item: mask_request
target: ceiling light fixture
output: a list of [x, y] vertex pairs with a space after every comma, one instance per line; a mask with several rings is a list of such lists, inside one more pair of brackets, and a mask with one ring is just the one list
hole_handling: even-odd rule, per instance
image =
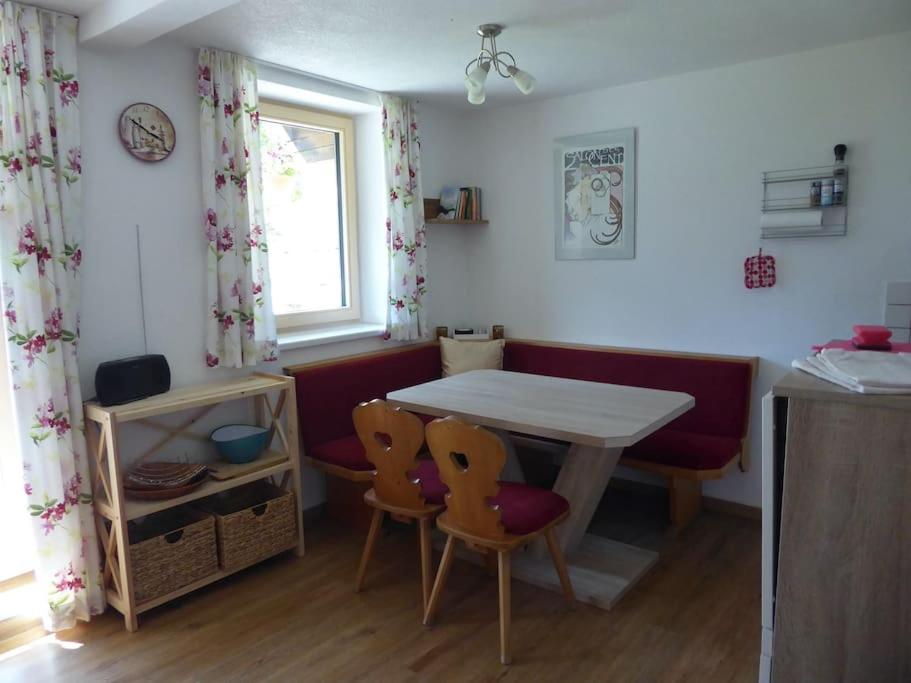
[[464, 82], [467, 90], [467, 99], [471, 104], [478, 105], [484, 103], [486, 96], [486, 80], [492, 66], [498, 75], [504, 78], [511, 78], [520, 92], [527, 95], [533, 91], [536, 85], [536, 79], [528, 73], [517, 68], [515, 59], [511, 53], [497, 50], [496, 38], [503, 31], [503, 26], [498, 24], [483, 24], [478, 27], [477, 34], [482, 37], [481, 49], [478, 56], [466, 65]]

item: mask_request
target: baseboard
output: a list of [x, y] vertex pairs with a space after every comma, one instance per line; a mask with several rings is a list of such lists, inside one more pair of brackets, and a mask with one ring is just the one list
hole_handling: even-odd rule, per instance
[[[711, 511], [754, 520], [761, 520], [761, 508], [713, 497], [703, 495], [702, 502], [704, 508]], [[612, 478], [609, 483], [609, 487], [623, 490], [632, 491], [646, 495], [659, 496], [668, 495], [665, 487], [643, 482], [619, 478]]]
[[703, 496], [703, 507], [714, 512], [760, 521], [762, 514], [761, 508], [740, 503], [712, 497]]

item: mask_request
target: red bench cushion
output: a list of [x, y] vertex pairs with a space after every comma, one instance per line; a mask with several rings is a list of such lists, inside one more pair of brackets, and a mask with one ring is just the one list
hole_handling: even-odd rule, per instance
[[[362, 443], [356, 433], [316, 445], [308, 449], [307, 455], [321, 461], [348, 469], [359, 471], [368, 471], [374, 469], [372, 463], [367, 459], [365, 450]], [[426, 424], [436, 418], [421, 414], [416, 415]]]
[[579, 349], [508, 341], [504, 353], [504, 370], [682, 392], [695, 396], [695, 406], [668, 425], [676, 432], [741, 438], [746, 434], [751, 393], [752, 367], [747, 361], [664, 355], [658, 353]]
[[448, 493], [448, 487], [444, 484], [440, 478], [438, 468], [436, 464], [433, 460], [421, 460], [416, 468], [408, 472], [409, 477], [413, 480], [417, 480], [421, 488], [421, 495], [427, 503], [439, 505], [445, 502], [444, 498], [446, 493]]
[[662, 429], [630, 447], [625, 449], [622, 456], [687, 469], [704, 470], [721, 469], [741, 452], [741, 440], [737, 438], [702, 434], [697, 434], [670, 429]]
[[337, 466], [356, 471], [369, 471], [375, 469], [366, 457], [364, 448], [358, 436], [355, 434], [322, 443], [307, 449], [306, 455], [318, 460]]
[[506, 532], [515, 535], [525, 535], [536, 531], [544, 527], [569, 509], [569, 501], [553, 491], [513, 482], [499, 481], [500, 490], [497, 495], [489, 500], [490, 505], [499, 506], [501, 521]]
[[314, 449], [355, 433], [351, 412], [359, 403], [385, 397], [388, 392], [438, 379], [441, 375], [440, 349], [435, 345], [421, 345], [412, 348], [358, 358], [345, 358], [338, 361], [301, 368], [291, 374], [295, 380], [300, 429], [306, 454], [314, 457]]

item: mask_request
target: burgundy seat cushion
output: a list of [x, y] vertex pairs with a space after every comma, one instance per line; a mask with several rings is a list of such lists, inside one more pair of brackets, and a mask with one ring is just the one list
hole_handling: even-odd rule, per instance
[[364, 448], [357, 434], [347, 436], [322, 443], [308, 448], [306, 454], [313, 458], [324, 462], [351, 470], [360, 471], [369, 471], [374, 469], [373, 465], [366, 457]]
[[356, 439], [351, 412], [359, 403], [385, 397], [388, 392], [438, 379], [442, 376], [439, 346], [427, 344], [381, 354], [341, 359], [337, 361], [302, 367], [293, 372], [297, 397], [299, 426], [306, 454], [315, 457], [314, 450], [325, 444], [348, 437]]
[[623, 456], [641, 460], [689, 469], [706, 470], [722, 468], [741, 452], [741, 440], [737, 438], [690, 433], [665, 428], [651, 435], [623, 451]]
[[508, 341], [504, 351], [504, 370], [688, 393], [695, 398], [695, 406], [672, 422], [670, 426], [679, 432], [741, 438], [745, 435], [748, 423], [752, 376], [752, 367], [749, 362], [735, 358], [727, 359], [693, 356], [678, 356], [646, 351], [625, 351], [572, 348]]
[[489, 500], [491, 504], [499, 507], [502, 525], [508, 534], [521, 535], [532, 533], [544, 527], [569, 509], [569, 501], [553, 491], [513, 482], [499, 481], [500, 490], [497, 495]]
[[421, 488], [421, 494], [427, 503], [439, 505], [445, 502], [444, 498], [449, 488], [444, 484], [440, 478], [438, 469], [436, 463], [431, 460], [421, 460], [416, 468], [408, 472], [409, 477], [413, 480], [418, 480]]

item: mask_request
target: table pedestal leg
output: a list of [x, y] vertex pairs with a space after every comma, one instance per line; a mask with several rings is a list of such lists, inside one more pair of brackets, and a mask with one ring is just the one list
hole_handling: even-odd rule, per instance
[[559, 543], [565, 554], [570, 554], [579, 547], [622, 453], [622, 448], [600, 448], [572, 443], [552, 490], [570, 501], [570, 517], [557, 528], [556, 533]]
[[[571, 509], [569, 518], [556, 528], [557, 540], [566, 556], [570, 578], [578, 600], [609, 610], [658, 560], [658, 553], [586, 533], [588, 527], [622, 452], [622, 448], [604, 449], [574, 444], [567, 454], [553, 490], [569, 500]], [[528, 552], [516, 553], [513, 562], [513, 577], [559, 593], [562, 587], [543, 539], [533, 543]]]

